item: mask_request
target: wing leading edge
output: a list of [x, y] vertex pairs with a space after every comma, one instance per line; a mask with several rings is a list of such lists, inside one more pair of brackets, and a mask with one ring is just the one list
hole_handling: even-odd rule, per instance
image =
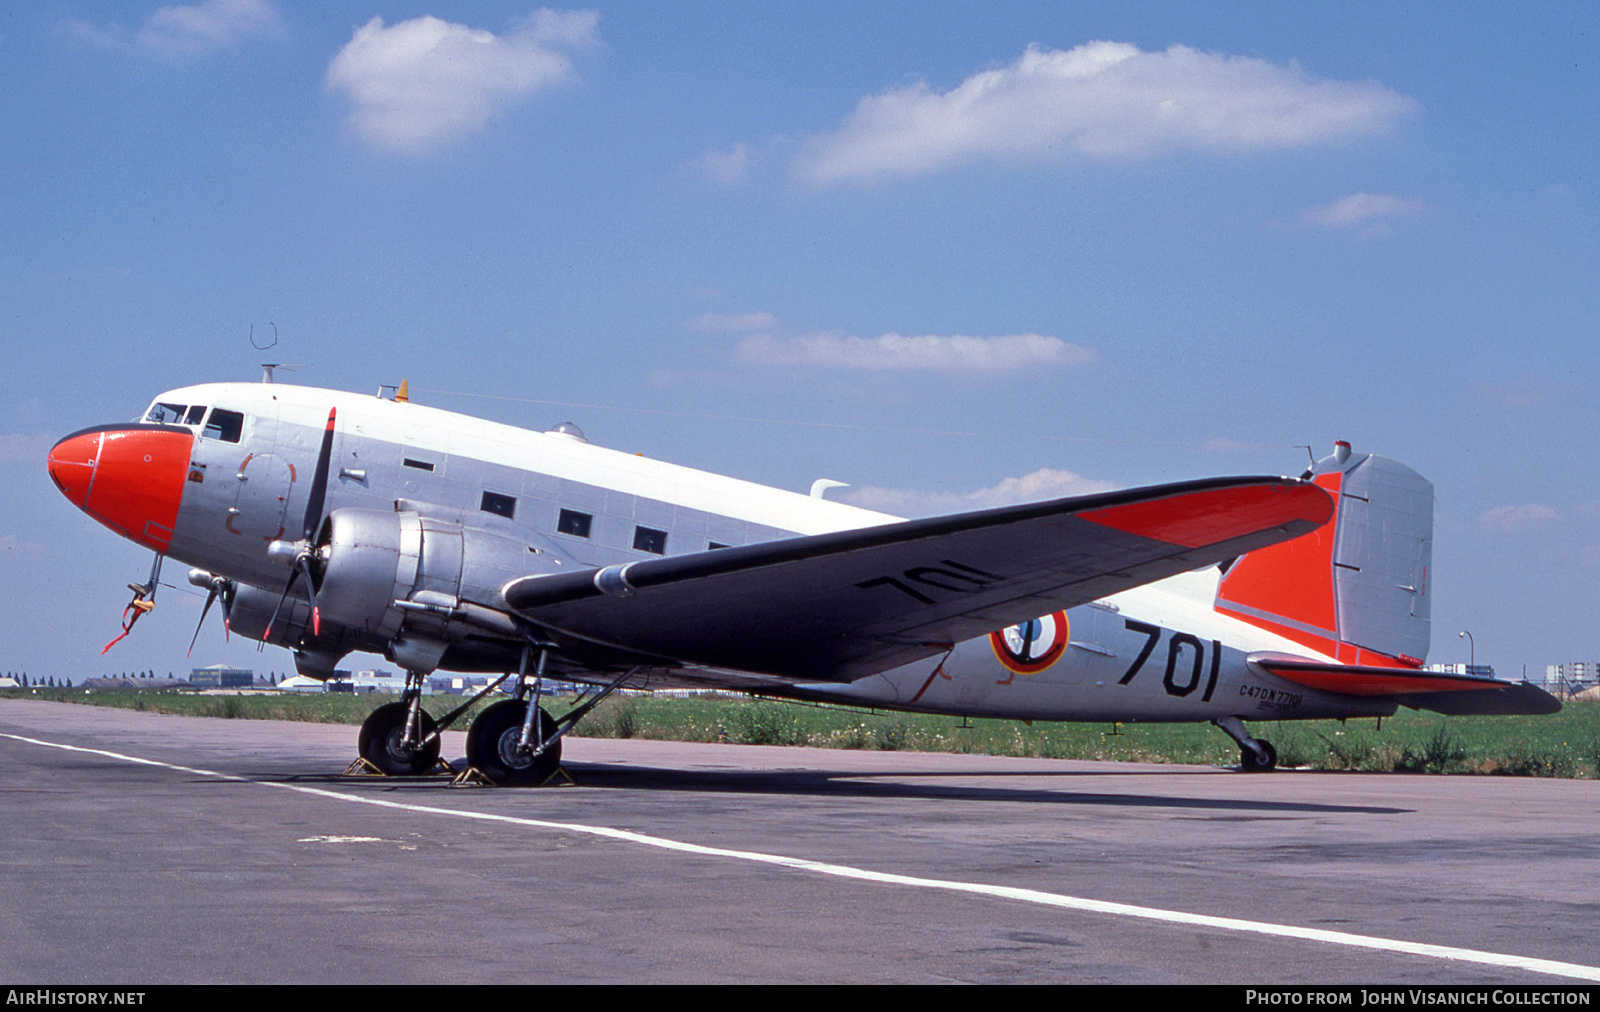
[[526, 577], [507, 584], [503, 594], [514, 611], [560, 638], [567, 637], [657, 662], [711, 666], [790, 678], [847, 681], [944, 651], [962, 640], [1213, 563], [1309, 532], [1332, 516], [1329, 495], [1309, 483], [1283, 478], [1224, 478], [1128, 490], [797, 538], [559, 575]]

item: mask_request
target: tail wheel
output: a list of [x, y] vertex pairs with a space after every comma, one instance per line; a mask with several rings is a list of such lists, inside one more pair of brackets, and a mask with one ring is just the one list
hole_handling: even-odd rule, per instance
[[[539, 785], [553, 775], [560, 765], [561, 742], [557, 739], [543, 754], [533, 755], [531, 750], [521, 750], [518, 746], [528, 704], [524, 701], [506, 700], [488, 707], [473, 722], [467, 736], [467, 761], [497, 783], [505, 785]], [[538, 740], [548, 740], [557, 733], [556, 721], [541, 708], [538, 714]]]
[[[360, 755], [386, 774], [399, 776], [424, 774], [433, 769], [440, 756], [440, 742], [436, 737], [421, 747], [408, 747], [403, 743], [409, 707], [406, 702], [392, 702], [376, 708], [362, 724], [358, 740], [358, 748]], [[425, 710], [419, 714], [418, 737], [425, 739], [436, 729], [436, 722]]]
[[1241, 747], [1241, 761], [1240, 765], [1243, 772], [1269, 772], [1275, 769], [1277, 760], [1277, 754], [1273, 745], [1264, 739], [1256, 739], [1257, 743], [1265, 754], [1265, 760], [1257, 756], [1253, 750], [1248, 747]]

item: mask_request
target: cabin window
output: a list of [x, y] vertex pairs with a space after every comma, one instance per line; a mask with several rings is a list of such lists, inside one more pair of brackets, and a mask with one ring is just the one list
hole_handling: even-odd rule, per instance
[[151, 406], [144, 421], [161, 424], [182, 423], [187, 406], [178, 404], [158, 403]]
[[213, 410], [202, 432], [203, 437], [212, 438], [234, 443], [240, 442], [244, 416], [240, 413], [219, 408]]
[[405, 458], [403, 462], [405, 466], [429, 472], [434, 471], [434, 464], [427, 462], [411, 458]]
[[661, 555], [665, 554], [667, 532], [640, 526], [636, 528], [633, 546], [635, 550]]
[[509, 519], [514, 519], [516, 501], [514, 497], [488, 491], [483, 491], [480, 507], [482, 511], [497, 515]]
[[590, 538], [592, 519], [592, 515], [562, 508], [559, 515], [557, 529], [559, 533], [585, 538]]

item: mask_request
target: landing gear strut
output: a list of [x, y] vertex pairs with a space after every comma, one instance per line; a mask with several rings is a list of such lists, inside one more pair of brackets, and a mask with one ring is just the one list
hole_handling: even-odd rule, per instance
[[1240, 718], [1231, 716], [1216, 719], [1212, 722], [1235, 740], [1239, 744], [1241, 751], [1240, 768], [1242, 772], [1269, 772], [1275, 768], [1277, 760], [1276, 750], [1270, 742], [1252, 737], [1245, 729]]
[[361, 756], [384, 773], [391, 776], [420, 775], [428, 773], [439, 762], [440, 740], [436, 732], [436, 722], [420, 705], [422, 676], [408, 671], [406, 688], [401, 700], [378, 707], [363, 721], [358, 740], [358, 749]]

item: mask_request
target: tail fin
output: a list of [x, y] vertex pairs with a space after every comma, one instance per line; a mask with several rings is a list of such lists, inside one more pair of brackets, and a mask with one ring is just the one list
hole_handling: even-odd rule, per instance
[[1430, 645], [1429, 569], [1431, 564], [1433, 486], [1407, 466], [1379, 455], [1352, 455], [1349, 444], [1340, 441], [1332, 455], [1316, 463], [1306, 475], [1336, 498], [1335, 518], [1311, 534], [1246, 554], [1227, 569], [1217, 592], [1216, 610], [1279, 634], [1349, 664], [1421, 666]]

